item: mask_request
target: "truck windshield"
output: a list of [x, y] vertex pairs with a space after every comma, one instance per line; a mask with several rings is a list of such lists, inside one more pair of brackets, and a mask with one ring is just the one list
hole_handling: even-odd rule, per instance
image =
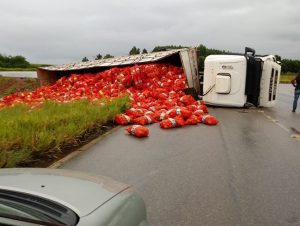
[[17, 192], [4, 190], [0, 189], [0, 217], [27, 222], [35, 224], [39, 224], [51, 226], [58, 226], [67, 225], [74, 226], [78, 223], [78, 218], [76, 214], [71, 210], [53, 201], [36, 196]]

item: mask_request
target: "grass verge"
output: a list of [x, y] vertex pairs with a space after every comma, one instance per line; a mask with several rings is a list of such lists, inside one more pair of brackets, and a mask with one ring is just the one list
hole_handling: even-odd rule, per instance
[[297, 73], [283, 73], [285, 74], [281, 74], [280, 79], [280, 83], [290, 83], [293, 78], [295, 78], [296, 74]]
[[0, 111], [0, 167], [13, 167], [25, 165], [29, 162], [39, 161], [41, 159], [56, 159], [56, 155], [61, 155], [65, 147], [78, 143], [83, 135], [85, 135], [87, 131], [92, 132], [98, 125], [104, 125], [112, 121], [115, 115], [124, 111], [129, 105], [129, 98], [125, 96], [120, 98], [115, 99], [108, 103], [104, 99], [93, 103], [86, 101], [80, 101], [64, 104], [53, 102], [46, 102], [40, 107], [32, 109], [28, 106], [24, 105], [17, 105], [13, 107], [7, 108]]
[[20, 78], [4, 77], [0, 76], [0, 98], [15, 93], [19, 91], [32, 91], [39, 87], [38, 79], [34, 78]]

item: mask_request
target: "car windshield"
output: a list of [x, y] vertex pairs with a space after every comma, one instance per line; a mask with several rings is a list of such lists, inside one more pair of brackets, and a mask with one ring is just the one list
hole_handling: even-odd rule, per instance
[[12, 191], [2, 190], [0, 188], [0, 217], [16, 220], [27, 222], [52, 226], [56, 226], [67, 225], [73, 226], [77, 224], [78, 218], [76, 214], [71, 210], [57, 203], [47, 199], [42, 198], [32, 195]]
[[9, 206], [5, 205], [2, 203], [0, 203], [0, 215], [2, 216], [6, 215], [5, 216], [11, 215], [9, 216], [15, 216], [23, 218], [26, 218], [34, 220], [38, 220], [39, 219], [29, 214], [24, 211], [18, 210], [20, 209], [13, 208]]
[[54, 225], [61, 226], [60, 222], [50, 218], [45, 215], [26, 207], [27, 206], [20, 205], [13, 203], [5, 202], [1, 201], [0, 206], [0, 217], [16, 220], [40, 224], [50, 225]]

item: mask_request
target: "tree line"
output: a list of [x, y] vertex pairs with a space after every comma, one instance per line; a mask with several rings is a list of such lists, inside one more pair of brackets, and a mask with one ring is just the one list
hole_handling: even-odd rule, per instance
[[[28, 62], [25, 57], [20, 55], [12, 56], [7, 56], [0, 53], [0, 68], [29, 68], [34, 66]], [[201, 44], [197, 47], [198, 57], [198, 64], [199, 70], [204, 70], [204, 62], [205, 58], [209, 55], [218, 54], [230, 54], [231, 52], [224, 50], [209, 48]], [[296, 73], [300, 71], [300, 60], [282, 59], [279, 55], [275, 55], [277, 60], [281, 62], [281, 69], [282, 73], [293, 72], [291, 73]], [[174, 49], [187, 48], [187, 46], [175, 45], [168, 45], [164, 46], [155, 46], [151, 52], [166, 51], [164, 50]], [[144, 54], [148, 53], [147, 49], [141, 49], [135, 46], [133, 46], [130, 50], [128, 54], [131, 55], [140, 54]], [[113, 58], [114, 56], [110, 54], [105, 54], [103, 57], [99, 52], [93, 59], [98, 60], [104, 59]], [[86, 56], [81, 60], [84, 62], [89, 61], [89, 60]]]
[[[143, 54], [148, 53], [146, 49], [144, 48], [141, 53], [140, 49], [135, 46], [134, 45], [130, 51], [129, 50], [129, 55]], [[102, 55], [100, 53], [98, 54], [94, 57], [94, 60], [98, 60], [112, 58], [115, 56], [108, 54], [106, 54], [103, 58]], [[86, 57], [85, 56], [82, 60], [82, 62], [86, 62], [90, 60]]]
[[280, 65], [282, 66], [281, 71], [284, 73], [291, 72], [296, 73], [300, 71], [300, 60], [283, 59], [281, 61], [282, 64]]
[[0, 68], [29, 68], [31, 66], [29, 62], [26, 59], [26, 58], [20, 55], [14, 56], [8, 56], [0, 54]]
[[[204, 71], [204, 62], [206, 57], [210, 55], [223, 54], [231, 54], [233, 53], [229, 51], [216, 49], [212, 48], [208, 48], [201, 44], [197, 46], [198, 58], [198, 66], [200, 71]], [[300, 60], [284, 59], [282, 59], [280, 55], [275, 55], [277, 61], [280, 61], [281, 63], [282, 68], [281, 69], [282, 73], [293, 72], [291, 73], [296, 73], [300, 71]], [[188, 48], [188, 46], [174, 45], [168, 45], [164, 46], [155, 46], [151, 52], [167, 51], [165, 50], [175, 49]], [[142, 54], [148, 53], [148, 51], [144, 48], [141, 52], [140, 48], [133, 46], [128, 53], [129, 55]], [[114, 57], [109, 54], [110, 57], [103, 57], [99, 54], [95, 57], [96, 61], [98, 59], [105, 59], [107, 58]], [[82, 59], [85, 60], [89, 60], [86, 58]], [[100, 55], [100, 57], [97, 56]]]
[[[232, 52], [224, 50], [215, 49], [211, 48], [207, 48], [207, 47], [201, 44], [197, 46], [198, 58], [198, 66], [200, 71], [204, 71], [204, 61], [206, 57], [210, 55], [223, 54], [231, 54]], [[293, 72], [291, 73], [296, 73], [300, 71], [300, 60], [284, 59], [282, 59], [280, 55], [275, 55], [276, 59], [276, 60], [281, 62], [281, 72], [284, 73]], [[163, 51], [170, 49], [174, 49], [187, 48], [186, 46], [177, 45], [171, 45], [167, 46], [158, 46], [154, 48], [152, 52]]]
[[[99, 53], [100, 54], [97, 54], [94, 58], [94, 60], [99, 60], [104, 59], [113, 58], [114, 56], [110, 54], [107, 54], [103, 56]], [[85, 56], [82, 60], [82, 62], [86, 62], [90, 60], [86, 57]]]

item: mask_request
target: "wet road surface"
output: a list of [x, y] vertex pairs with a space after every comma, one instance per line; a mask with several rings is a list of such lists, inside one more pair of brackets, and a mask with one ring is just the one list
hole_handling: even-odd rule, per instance
[[0, 71], [0, 75], [6, 77], [11, 77], [28, 78], [37, 78], [37, 72], [35, 71]]
[[164, 130], [160, 129], [158, 124], [150, 126], [150, 137], [142, 140], [125, 135], [122, 128], [117, 130], [86, 152], [65, 164], [63, 168], [78, 170], [107, 176], [131, 185], [142, 195], [146, 203], [150, 225], [172, 226], [176, 225], [180, 226], [187, 225], [195, 226], [200, 225], [300, 225], [300, 141], [291, 137], [295, 132], [292, 127], [300, 132], [300, 108], [296, 114], [291, 113], [292, 92], [290, 87], [280, 85], [280, 93], [277, 106], [272, 109], [257, 109], [249, 110], [221, 108], [210, 108], [211, 114], [217, 116], [221, 123], [217, 126], [212, 127], [201, 125], [185, 127], [180, 129]]

